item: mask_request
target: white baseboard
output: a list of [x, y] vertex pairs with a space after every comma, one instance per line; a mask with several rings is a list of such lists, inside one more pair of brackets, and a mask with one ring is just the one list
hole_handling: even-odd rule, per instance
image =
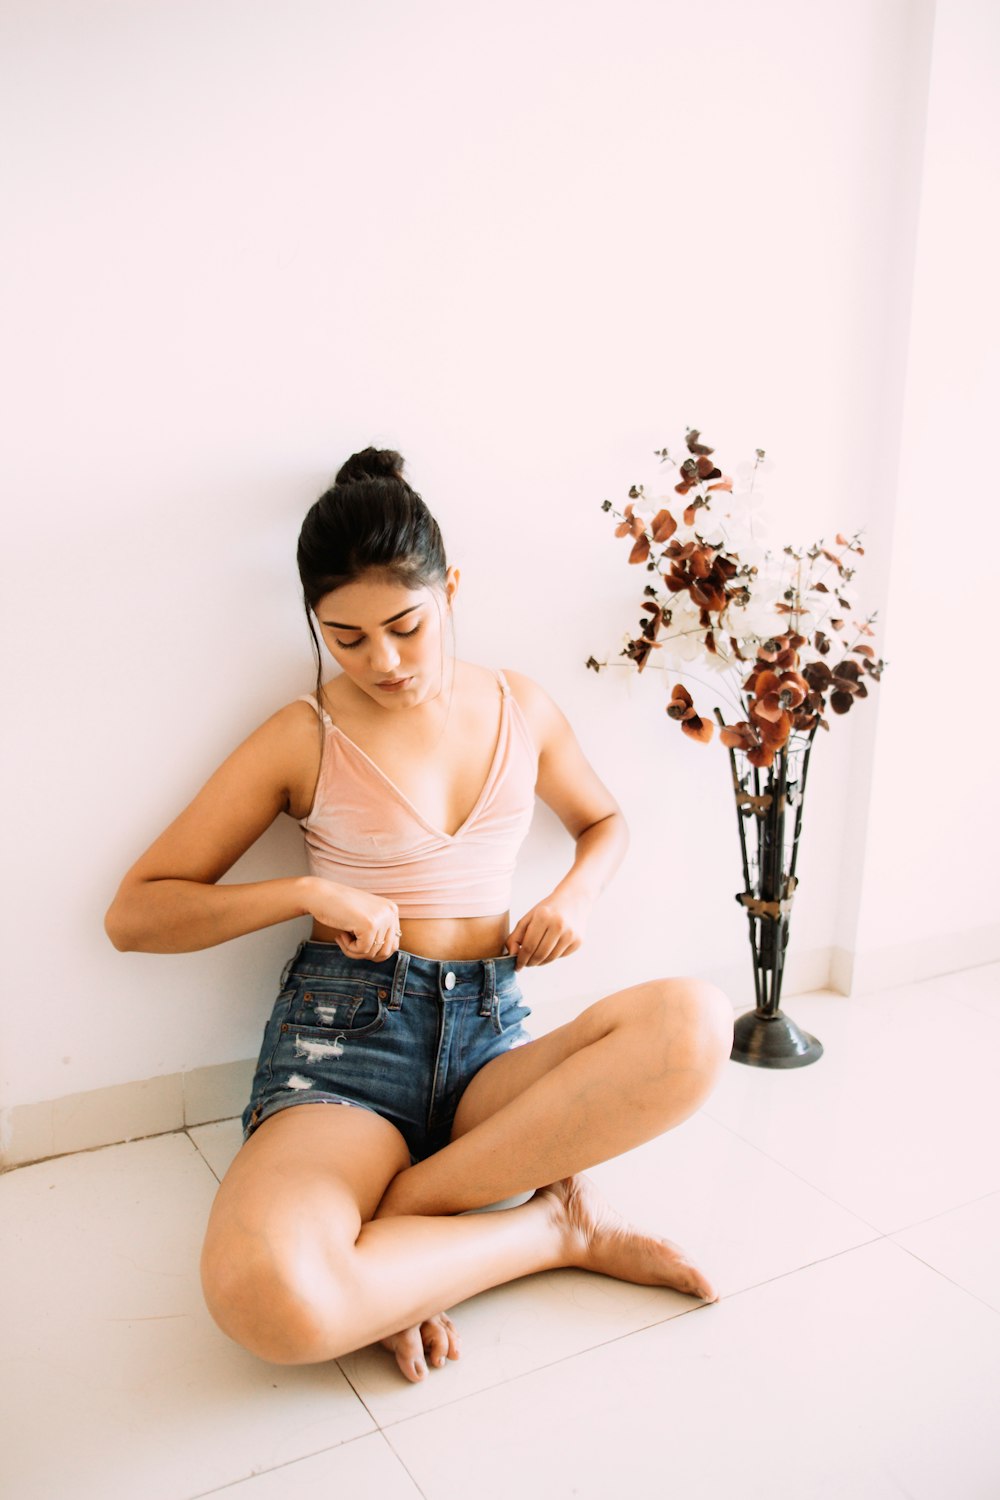
[[256, 1059], [209, 1066], [19, 1106], [0, 1111], [0, 1171], [52, 1157], [154, 1135], [240, 1115], [248, 1099]]
[[[250, 1058], [0, 1110], [0, 1171], [57, 1156], [239, 1116], [248, 1100], [256, 1060]], [[960, 934], [942, 935], [859, 955], [838, 947], [797, 951], [791, 938], [781, 995], [782, 1009], [793, 996], [824, 989], [853, 997], [1000, 960], [1000, 924]], [[698, 975], [724, 989], [738, 1015], [755, 1005], [749, 942], [745, 963], [699, 967]]]
[[917, 937], [906, 943], [858, 953], [838, 948], [832, 951], [831, 986], [846, 995], [854, 997], [1000, 961], [1000, 924], [988, 924], [965, 932]]
[[[788, 998], [822, 989], [834, 989], [831, 973], [833, 950], [829, 948], [796, 949], [793, 934], [786, 953], [781, 988], [781, 1008], [785, 1009]], [[748, 938], [744, 961], [722, 965], [700, 964], [691, 972], [721, 988], [728, 996], [737, 1015], [755, 1008], [756, 1000], [751, 950]]]
[[[0, 1110], [0, 1172], [61, 1155], [128, 1141], [240, 1115], [249, 1097], [255, 1062], [254, 1058], [114, 1086]], [[782, 1003], [791, 995], [827, 987], [830, 964], [830, 950], [792, 951], [791, 946], [782, 992]], [[745, 964], [699, 968], [698, 976], [720, 986], [730, 997], [737, 1015], [755, 1004], [749, 944]], [[600, 995], [575, 996], [567, 1008], [554, 1006], [547, 1016], [552, 1025], [561, 1024]], [[545, 1007], [538, 1006], [533, 1034], [543, 1035]]]

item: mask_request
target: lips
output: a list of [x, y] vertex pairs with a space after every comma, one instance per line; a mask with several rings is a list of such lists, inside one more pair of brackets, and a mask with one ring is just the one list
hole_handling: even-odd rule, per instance
[[389, 692], [398, 691], [410, 685], [413, 681], [412, 677], [404, 677], [404, 678], [380, 682], [375, 685], [382, 691]]

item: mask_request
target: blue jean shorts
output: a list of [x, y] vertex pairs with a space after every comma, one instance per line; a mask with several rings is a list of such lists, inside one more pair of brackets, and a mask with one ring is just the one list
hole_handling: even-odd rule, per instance
[[439, 961], [401, 950], [383, 962], [348, 958], [336, 944], [308, 941], [302, 943], [283, 973], [280, 991], [266, 1026], [248, 1104], [242, 1115], [244, 1141], [271, 1114], [306, 1102], [362, 1106], [382, 1116], [400, 1129], [415, 1163], [447, 1145], [460, 1097], [473, 1077], [489, 1060], [531, 1040], [521, 1023], [532, 1013], [523, 1001], [512, 956], [460, 961]]

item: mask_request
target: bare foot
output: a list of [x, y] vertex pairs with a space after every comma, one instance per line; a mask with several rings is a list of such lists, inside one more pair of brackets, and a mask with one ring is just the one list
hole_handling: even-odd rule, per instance
[[667, 1286], [709, 1302], [718, 1301], [718, 1294], [708, 1279], [687, 1258], [680, 1246], [668, 1240], [642, 1233], [608, 1205], [590, 1179], [583, 1174], [577, 1174], [538, 1190], [551, 1199], [554, 1211], [562, 1223], [567, 1242], [567, 1263], [639, 1284]]
[[394, 1353], [400, 1370], [408, 1380], [415, 1383], [425, 1379], [428, 1365], [444, 1366], [446, 1359], [456, 1360], [460, 1354], [459, 1340], [456, 1328], [446, 1313], [442, 1312], [416, 1326], [402, 1331], [380, 1341], [382, 1346]]

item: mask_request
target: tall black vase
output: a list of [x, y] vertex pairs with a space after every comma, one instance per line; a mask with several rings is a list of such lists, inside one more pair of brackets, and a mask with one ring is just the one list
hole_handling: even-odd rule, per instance
[[[730, 763], [739, 824], [745, 889], [735, 896], [747, 912], [752, 950], [756, 1007], [737, 1018], [731, 1059], [753, 1066], [773, 1068], [801, 1067], [816, 1061], [823, 1053], [822, 1043], [803, 1030], [779, 1008], [792, 902], [796, 885], [795, 871], [808, 763], [817, 720], [803, 748], [786, 745], [777, 751], [762, 788], [760, 770], [750, 765], [744, 752], [730, 749]], [[796, 816], [789, 840], [787, 813], [794, 806]], [[721, 726], [725, 724], [718, 709], [714, 710]]]

